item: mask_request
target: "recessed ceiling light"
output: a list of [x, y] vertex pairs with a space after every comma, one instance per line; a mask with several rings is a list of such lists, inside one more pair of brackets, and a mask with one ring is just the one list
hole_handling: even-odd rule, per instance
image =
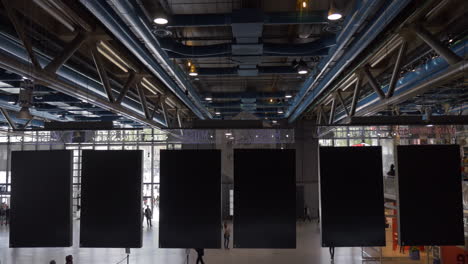
[[277, 114], [278, 113], [279, 114], [283, 114], [284, 113], [283, 110], [278, 110]]
[[232, 133], [230, 132], [226, 132], [225, 135], [228, 136], [232, 136]]
[[216, 115], [220, 115], [222, 113], [218, 112], [215, 112]]
[[207, 101], [211, 101], [214, 99], [211, 97], [206, 97], [205, 100]]
[[302, 69], [298, 71], [298, 75], [299, 74], [303, 75], [308, 73], [308, 71], [304, 69]]
[[285, 98], [292, 98], [292, 95], [291, 94], [287, 94], [286, 93]]
[[335, 14], [329, 14], [328, 17], [329, 20], [337, 20], [342, 18], [342, 15], [338, 13], [333, 13]]
[[154, 19], [154, 22], [159, 25], [164, 25], [168, 23], [168, 19], [164, 17], [158, 17]]
[[331, 4], [328, 13], [328, 19], [331, 20], [337, 20], [342, 18], [342, 14], [334, 7], [334, 4], [332, 0], [330, 3]]
[[192, 76], [198, 76], [198, 73], [196, 72], [190, 72], [189, 75]]

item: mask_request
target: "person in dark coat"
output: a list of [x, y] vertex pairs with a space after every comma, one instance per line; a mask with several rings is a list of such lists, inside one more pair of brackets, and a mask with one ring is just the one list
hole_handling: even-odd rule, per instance
[[66, 255], [65, 261], [66, 259], [66, 263], [64, 264], [73, 264], [73, 256], [72, 255], [68, 255], [67, 257]]
[[147, 225], [148, 227], [152, 227], [152, 221], [151, 223], [152, 216], [152, 212], [149, 206], [149, 204], [145, 210], [145, 216], [147, 220]]
[[197, 257], [196, 264], [200, 264], [198, 263], [204, 264], [203, 255], [204, 257], [204, 249], [200, 248], [196, 248], [198, 249], [195, 249], [197, 253]]

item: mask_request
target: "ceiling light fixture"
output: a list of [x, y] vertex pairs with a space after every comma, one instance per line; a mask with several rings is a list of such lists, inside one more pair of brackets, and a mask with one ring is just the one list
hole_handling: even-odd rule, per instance
[[192, 65], [191, 61], [188, 61], [187, 64], [188, 67], [191, 67], [191, 63]]
[[273, 98], [270, 98], [269, 101], [271, 103], [275, 102], [274, 101]]
[[157, 12], [157, 13], [155, 17], [154, 22], [155, 23], [159, 25], [166, 25], [168, 22], [168, 17], [165, 12], [161, 9]]
[[192, 76], [198, 76], [198, 74], [196, 68], [194, 64], [191, 64], [189, 71], [189, 75]]
[[207, 101], [211, 101], [214, 99], [211, 97], [206, 97], [205, 100]]
[[304, 75], [308, 73], [309, 69], [307, 63], [305, 61], [301, 60], [300, 60], [298, 64], [297, 70], [298, 74]]
[[305, 1], [302, 2], [302, 7], [305, 8], [307, 7], [307, 2]]
[[334, 5], [333, 0], [331, 0], [330, 3], [330, 7], [328, 13], [328, 20], [337, 20], [342, 18], [342, 14], [336, 9]]
[[21, 119], [32, 119], [32, 116], [29, 110], [29, 107], [21, 107], [21, 109], [18, 114], [18, 118]]
[[226, 132], [225, 135], [228, 136], [232, 136], [232, 133], [230, 132]]
[[219, 112], [215, 112], [216, 115], [221, 115], [221, 113]]
[[277, 114], [278, 113], [279, 114], [283, 114], [284, 113], [283, 110], [278, 110]]
[[287, 94], [286, 93], [285, 98], [289, 98], [287, 99], [292, 98], [292, 95], [291, 94]]

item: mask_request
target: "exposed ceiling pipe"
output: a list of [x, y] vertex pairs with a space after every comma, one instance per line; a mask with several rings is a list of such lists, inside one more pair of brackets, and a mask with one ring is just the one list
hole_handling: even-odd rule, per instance
[[[281, 25], [304, 24], [328, 24], [329, 22], [327, 18], [327, 10], [316, 10], [318, 11], [298, 12], [279, 12], [262, 14], [261, 19], [265, 25]], [[168, 25], [167, 28], [184, 27], [199, 27], [222, 26], [228, 26], [232, 24], [233, 14], [229, 13], [230, 14], [201, 14], [179, 15], [172, 16], [171, 21]]]
[[[400, 0], [398, 1], [392, 1], [381, 9], [381, 12], [375, 15], [376, 19], [365, 29], [360, 32], [358, 36], [352, 38], [355, 34], [357, 29], [364, 23], [380, 1], [369, 1], [359, 4], [359, 9], [350, 20], [342, 34], [337, 38], [338, 44], [335, 48], [339, 48], [338, 51], [346, 45], [350, 41], [354, 41], [351, 47], [347, 49], [343, 55], [337, 58], [340, 52], [336, 52], [332, 55], [330, 59], [326, 61], [325, 65], [320, 65], [316, 68], [322, 68], [315, 79], [311, 78], [305, 82], [299, 93], [294, 99], [293, 104], [286, 113], [286, 117], [289, 117], [288, 121], [291, 122], [295, 121], [317, 96], [323, 92], [339, 75], [377, 36], [406, 6], [412, 0]], [[346, 28], [353, 24], [353, 28], [346, 32]], [[329, 66], [332, 61], [336, 63], [328, 70]], [[307, 94], [312, 87], [314, 88], [312, 93]]]
[[[376, 94], [372, 94], [358, 101], [356, 112], [356, 116], [361, 116], [374, 114], [385, 109], [390, 105], [396, 105], [426, 91], [427, 89], [435, 87], [448, 80], [468, 71], [468, 61], [464, 60], [456, 64], [451, 66], [441, 57], [437, 57], [419, 67], [413, 72], [408, 72], [398, 80], [393, 96], [385, 100], [380, 100]], [[462, 57], [466, 56], [468, 49], [468, 40], [466, 40], [462, 43], [458, 44], [454, 47], [452, 49], [456, 54]], [[336, 123], [337, 122], [347, 117], [342, 112], [337, 115]], [[387, 92], [389, 88], [389, 85], [385, 85], [382, 89], [383, 91]]]
[[33, 0], [36, 4], [53, 17], [72, 32], [76, 30], [72, 22], [61, 14], [60, 14], [58, 10], [51, 6], [49, 2], [45, 0]]
[[346, 25], [337, 37], [337, 45], [330, 50], [330, 55], [321, 62], [310, 76], [308, 80], [304, 83], [299, 92], [294, 99], [291, 107], [286, 112], [286, 117], [290, 116], [313, 85], [315, 85], [327, 71], [331, 63], [336, 61], [340, 55], [342, 57], [342, 50], [354, 39], [353, 37], [362, 24], [366, 22], [368, 18], [376, 8], [383, 0], [368, 1], [362, 0], [358, 0], [355, 4], [355, 8], [352, 16], [348, 17], [346, 20]]
[[[263, 51], [262, 56], [318, 56], [327, 54], [328, 49], [336, 44], [335, 36], [329, 36], [312, 42], [292, 45], [288, 44], [262, 43], [262, 49]], [[197, 57], [227, 57], [233, 55], [233, 44], [218, 44], [202, 46], [191, 46], [185, 45], [168, 38], [158, 40], [163, 50], [183, 56], [196, 58]], [[243, 46], [236, 43], [236, 48]]]
[[[137, 8], [126, 1], [113, 1], [119, 9], [123, 17], [127, 19], [132, 29], [138, 33], [138, 37], [134, 35], [127, 25], [125, 25], [117, 15], [111, 11], [111, 7], [102, 1], [80, 0], [80, 2], [104, 24], [118, 40], [124, 44], [139, 60], [142, 63], [166, 85], [195, 115], [201, 119], [205, 119], [205, 116], [211, 117], [211, 114], [202, 106], [196, 93], [185, 79], [180, 74], [174, 75], [174, 70], [169, 64], [169, 59], [164, 55], [150, 29], [146, 22], [141, 21], [142, 18], [135, 13]], [[167, 70], [171, 72], [176, 80], [175, 82], [169, 75], [161, 66], [165, 66]], [[151, 53], [145, 48], [140, 39], [144, 40], [147, 47], [150, 49]], [[190, 95], [193, 99], [186, 95], [185, 90], [188, 90]]]
[[[238, 69], [240, 68], [236, 67], [217, 68], [211, 67], [213, 68], [198, 68], [197, 70], [198, 76], [216, 76], [220, 75], [225, 76], [227, 75], [238, 76]], [[282, 74], [296, 74], [297, 76], [297, 70], [290, 66], [273, 66], [267, 67], [261, 66], [257, 66], [258, 74], [259, 75]]]

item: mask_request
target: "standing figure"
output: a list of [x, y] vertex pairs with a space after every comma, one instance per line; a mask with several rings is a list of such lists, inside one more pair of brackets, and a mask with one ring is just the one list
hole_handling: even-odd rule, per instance
[[308, 206], [306, 205], [305, 204], [304, 213], [304, 221], [305, 223], [306, 219], [309, 220], [310, 223], [312, 220], [310, 214], [310, 210]]
[[68, 255], [67, 257], [66, 255], [65, 261], [66, 259], [66, 263], [64, 264], [73, 264], [73, 256], [72, 255]]
[[200, 264], [198, 263], [204, 264], [203, 255], [204, 257], [204, 249], [202, 248], [199, 248], [195, 249], [197, 253], [197, 257], [196, 264]]
[[147, 225], [148, 227], [152, 227], [152, 221], [151, 223], [152, 216], [152, 212], [149, 206], [149, 204], [145, 210], [145, 216], [147, 220]]
[[224, 226], [224, 247], [225, 249], [229, 249], [230, 234], [230, 230], [227, 223], [225, 221]]

